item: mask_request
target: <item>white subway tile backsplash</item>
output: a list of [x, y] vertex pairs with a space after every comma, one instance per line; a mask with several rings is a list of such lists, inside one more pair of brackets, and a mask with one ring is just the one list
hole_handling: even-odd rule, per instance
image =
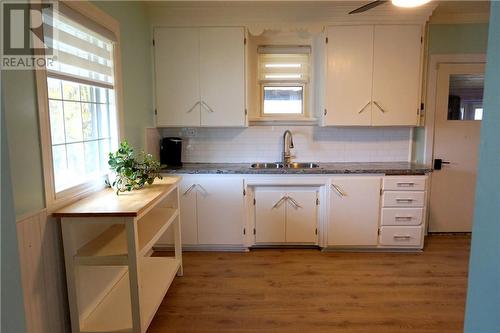
[[187, 131], [177, 128], [169, 128], [161, 129], [162, 136], [178, 136], [183, 137], [183, 162], [200, 162], [215, 163], [219, 162], [234, 163], [247, 163], [259, 161], [277, 161], [281, 160], [283, 132], [287, 129], [292, 130], [295, 147], [292, 151], [296, 161], [337, 162], [375, 162], [408, 161], [410, 145], [409, 146], [411, 128], [391, 128], [387, 127], [375, 128], [341, 128], [306, 126], [253, 126], [246, 128], [197, 128], [193, 137], [182, 136]]

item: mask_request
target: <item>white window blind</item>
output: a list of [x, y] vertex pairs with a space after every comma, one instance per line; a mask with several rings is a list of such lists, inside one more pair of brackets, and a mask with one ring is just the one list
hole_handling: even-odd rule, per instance
[[56, 61], [48, 64], [47, 69], [49, 76], [61, 79], [67, 79], [85, 84], [90, 84], [106, 88], [113, 88], [114, 84], [113, 59], [113, 51], [114, 35], [109, 31], [102, 27], [95, 29], [90, 29], [82, 24], [92, 27], [96, 25], [87, 25], [88, 19], [84, 18], [73, 12], [68, 8], [61, 4], [60, 8], [60, 12], [56, 15], [49, 17], [45, 13], [44, 20], [44, 24], [52, 25], [52, 35], [45, 35], [46, 41], [52, 45], [57, 55]]
[[307, 47], [288, 47], [284, 48], [276, 47], [259, 47], [259, 80], [261, 83], [284, 82], [290, 82], [307, 83], [309, 80], [309, 55], [310, 49]]
[[45, 38], [55, 49], [56, 61], [47, 63], [47, 85], [53, 179], [56, 198], [61, 198], [91, 183], [97, 182], [101, 183], [108, 170], [108, 154], [117, 148], [118, 138], [118, 125], [114, 86], [115, 82], [114, 74], [113, 51], [115, 41], [113, 33], [104, 27], [74, 11], [62, 3], [59, 3], [59, 12], [52, 16], [44, 15], [44, 26]]

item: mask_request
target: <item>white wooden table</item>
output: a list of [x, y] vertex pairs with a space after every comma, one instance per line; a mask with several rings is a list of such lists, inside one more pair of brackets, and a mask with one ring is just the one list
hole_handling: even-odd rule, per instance
[[[146, 331], [176, 275], [182, 276], [182, 259], [178, 185], [181, 178], [176, 176], [170, 176], [136, 191], [121, 193], [117, 196], [112, 189], [105, 189], [57, 211], [53, 215], [61, 219], [72, 333], [95, 332], [121, 332], [142, 333]], [[175, 255], [171, 257], [151, 257], [153, 244], [172, 226]]]

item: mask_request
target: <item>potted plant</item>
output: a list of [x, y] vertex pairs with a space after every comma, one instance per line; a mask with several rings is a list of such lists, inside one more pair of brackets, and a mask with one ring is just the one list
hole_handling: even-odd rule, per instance
[[160, 175], [161, 165], [151, 154], [147, 154], [143, 151], [140, 152], [138, 156], [135, 156], [134, 151], [126, 141], [120, 143], [120, 146], [115, 153], [109, 153], [109, 157], [108, 164], [113, 175], [106, 181], [107, 185], [115, 189], [117, 195], [121, 192], [130, 191], [142, 188], [147, 184], [152, 184], [156, 178], [162, 179], [162, 176]]

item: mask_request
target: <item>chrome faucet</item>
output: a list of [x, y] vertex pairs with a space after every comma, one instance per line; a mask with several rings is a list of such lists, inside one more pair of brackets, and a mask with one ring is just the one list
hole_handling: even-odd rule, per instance
[[[295, 157], [290, 154], [290, 149], [294, 148], [292, 132], [290, 130], [286, 130], [283, 135], [283, 160], [282, 160], [284, 164], [288, 164], [291, 163], [291, 158]], [[289, 138], [289, 140], [286, 139]]]

